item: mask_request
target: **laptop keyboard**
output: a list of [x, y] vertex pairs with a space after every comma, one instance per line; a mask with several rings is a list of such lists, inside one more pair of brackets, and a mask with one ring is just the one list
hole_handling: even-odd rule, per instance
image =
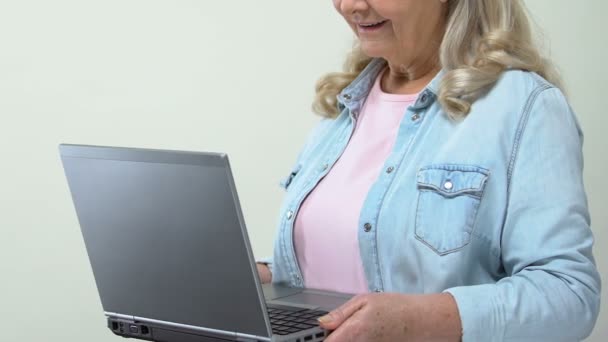
[[305, 309], [293, 307], [270, 305], [268, 305], [268, 312], [273, 333], [279, 335], [286, 335], [309, 329], [319, 325], [317, 318], [329, 313], [325, 311]]

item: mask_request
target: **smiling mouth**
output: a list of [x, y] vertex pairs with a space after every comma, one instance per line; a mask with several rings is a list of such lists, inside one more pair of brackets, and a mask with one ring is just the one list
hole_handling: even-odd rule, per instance
[[389, 20], [384, 20], [382, 21], [381, 21], [373, 23], [365, 23], [367, 24], [359, 23], [358, 25], [360, 28], [367, 29], [379, 28], [380, 27], [388, 21]]

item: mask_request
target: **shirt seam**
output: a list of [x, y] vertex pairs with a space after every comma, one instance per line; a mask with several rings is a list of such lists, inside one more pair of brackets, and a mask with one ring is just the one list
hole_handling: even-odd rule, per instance
[[538, 87], [532, 92], [527, 101], [522, 111], [522, 115], [519, 121], [513, 145], [510, 159], [509, 164], [507, 171], [507, 200], [510, 196], [511, 190], [511, 184], [512, 176], [516, 161], [519, 154], [519, 150], [524, 131], [525, 131], [530, 115], [532, 107], [536, 104], [538, 97], [545, 91], [553, 88], [551, 85], [545, 84]]

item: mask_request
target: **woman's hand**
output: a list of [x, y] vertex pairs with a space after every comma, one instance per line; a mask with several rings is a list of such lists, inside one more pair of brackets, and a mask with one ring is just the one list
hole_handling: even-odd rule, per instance
[[260, 278], [261, 283], [263, 284], [270, 283], [272, 280], [272, 274], [270, 270], [267, 265], [259, 263], [256, 263], [258, 274]]
[[356, 296], [348, 302], [319, 319], [322, 327], [332, 332], [325, 342], [388, 341], [392, 342], [403, 341], [460, 341], [461, 335], [461, 323], [456, 303], [450, 294], [410, 295], [391, 293], [380, 293], [378, 294], [368, 294]]

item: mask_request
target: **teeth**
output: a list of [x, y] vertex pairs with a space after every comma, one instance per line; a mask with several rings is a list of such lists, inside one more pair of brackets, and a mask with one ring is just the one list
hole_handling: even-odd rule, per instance
[[371, 24], [360, 24], [361, 26], [366, 27], [370, 27], [378, 25], [384, 22], [385, 21], [381, 21]]

